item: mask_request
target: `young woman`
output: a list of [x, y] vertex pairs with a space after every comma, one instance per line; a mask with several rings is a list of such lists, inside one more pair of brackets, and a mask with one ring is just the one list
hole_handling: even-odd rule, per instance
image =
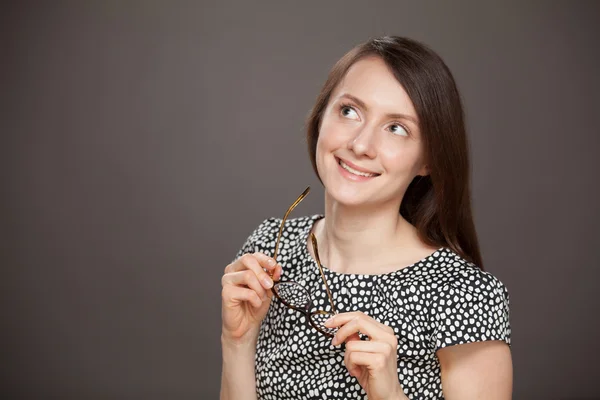
[[289, 219], [267, 219], [251, 234], [234, 261], [226, 267], [222, 280], [222, 399], [416, 399], [510, 399], [512, 391], [512, 365], [510, 348], [509, 297], [505, 286], [490, 273], [484, 272], [471, 210], [468, 146], [460, 97], [452, 75], [442, 59], [425, 45], [403, 37], [390, 36], [367, 41], [344, 55], [332, 69], [309, 118], [307, 135], [311, 162], [325, 189], [325, 214]]

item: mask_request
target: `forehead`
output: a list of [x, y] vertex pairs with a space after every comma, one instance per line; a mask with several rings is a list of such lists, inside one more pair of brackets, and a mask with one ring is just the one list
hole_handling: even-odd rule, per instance
[[385, 63], [381, 58], [373, 56], [361, 59], [351, 66], [332, 94], [332, 100], [336, 100], [341, 95], [347, 93], [359, 98], [371, 109], [387, 113], [404, 113], [413, 116], [417, 116], [410, 98], [403, 87], [398, 81]]

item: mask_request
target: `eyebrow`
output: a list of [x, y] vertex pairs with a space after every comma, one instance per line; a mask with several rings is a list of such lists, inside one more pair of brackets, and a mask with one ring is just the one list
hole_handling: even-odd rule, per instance
[[[398, 119], [404, 119], [412, 122], [418, 126], [419, 124], [417, 119], [413, 116], [399, 113], [391, 113], [386, 115], [387, 118]], [[342, 98], [346, 98], [351, 100], [358, 104], [362, 108], [368, 111], [368, 107], [365, 102], [356, 97], [348, 93], [344, 93], [338, 96], [338, 100]]]

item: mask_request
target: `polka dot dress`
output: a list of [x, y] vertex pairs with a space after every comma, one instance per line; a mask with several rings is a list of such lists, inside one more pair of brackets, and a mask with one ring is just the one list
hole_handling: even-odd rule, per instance
[[[361, 311], [378, 321], [393, 328], [398, 339], [397, 355], [398, 377], [405, 394], [411, 399], [443, 399], [440, 365], [435, 353], [438, 349], [452, 345], [489, 340], [501, 340], [510, 345], [509, 296], [506, 288], [497, 278], [469, 263], [448, 248], [441, 248], [430, 256], [394, 272], [380, 275], [337, 274], [323, 266], [337, 312]], [[277, 299], [273, 299], [266, 317], [262, 322], [258, 339], [255, 366], [257, 394], [259, 399], [366, 399], [366, 393], [355, 378], [350, 376], [344, 364], [345, 346], [331, 346], [331, 339], [315, 330], [302, 313], [288, 308]], [[278, 259], [284, 270], [282, 280], [293, 280], [304, 286], [311, 295], [314, 310], [332, 311], [315, 261], [308, 251], [308, 236], [314, 223], [323, 216], [315, 215], [287, 220], [281, 241]], [[281, 219], [272, 218], [264, 221], [250, 236], [236, 256], [257, 251], [272, 255]]]

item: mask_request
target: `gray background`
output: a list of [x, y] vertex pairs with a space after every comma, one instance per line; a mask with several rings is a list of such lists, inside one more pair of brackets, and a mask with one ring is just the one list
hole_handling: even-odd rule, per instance
[[1, 12], [0, 218], [2, 398], [217, 399], [220, 374], [220, 274], [251, 231], [266, 217], [279, 216], [308, 183], [315, 189], [293, 215], [322, 212], [323, 192], [310, 167], [302, 126], [331, 65], [355, 44], [381, 34], [405, 35], [426, 42], [443, 56], [455, 75], [465, 101], [472, 147], [475, 217], [487, 269], [506, 283], [511, 295], [515, 378], [514, 399], [600, 398], [598, 298], [599, 201], [598, 172], [600, 84], [600, 2], [382, 2], [346, 1], [260, 2], [141, 1], [3, 2]]

